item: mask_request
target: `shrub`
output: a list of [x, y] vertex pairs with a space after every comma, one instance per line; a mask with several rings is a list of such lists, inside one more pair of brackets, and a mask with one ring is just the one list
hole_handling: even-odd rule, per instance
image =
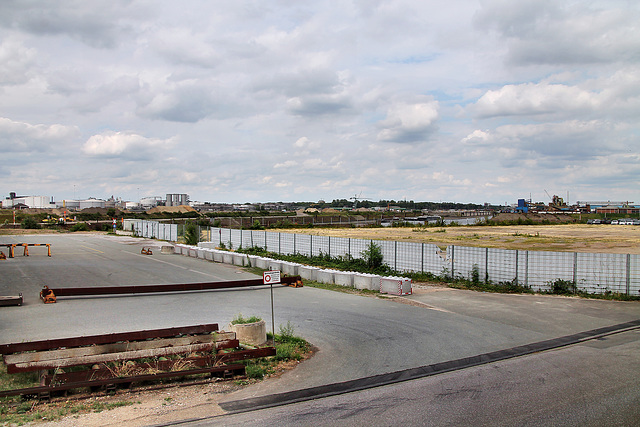
[[32, 217], [27, 217], [23, 219], [21, 223], [21, 227], [24, 229], [38, 229], [40, 228], [40, 224]]
[[551, 288], [552, 293], [557, 294], [577, 294], [577, 287], [575, 282], [561, 279], [558, 279], [551, 283], [552, 290]]
[[71, 232], [84, 231], [89, 231], [89, 228], [87, 224], [83, 222], [79, 223], [77, 223], [73, 225], [70, 229]]
[[234, 317], [234, 318], [231, 322], [231, 324], [243, 324], [254, 323], [258, 322], [262, 320], [261, 318], [256, 316], [252, 316], [245, 319], [241, 313]]
[[199, 240], [198, 232], [197, 227], [191, 220], [185, 224], [184, 232], [184, 236], [186, 244], [191, 245], [197, 245]]
[[383, 258], [382, 250], [380, 246], [370, 242], [369, 246], [361, 253], [362, 258], [371, 270], [374, 270], [382, 266], [384, 257]]

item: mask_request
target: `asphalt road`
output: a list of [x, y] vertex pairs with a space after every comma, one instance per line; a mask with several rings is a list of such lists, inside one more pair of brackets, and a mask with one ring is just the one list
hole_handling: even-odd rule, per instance
[[[383, 299], [344, 294], [307, 287], [301, 288], [274, 287], [276, 328], [290, 320], [298, 333], [320, 348], [315, 356], [280, 378], [266, 381], [227, 396], [228, 402], [323, 385], [473, 356], [633, 320], [640, 319], [640, 304], [545, 296], [488, 294], [440, 288], [423, 289], [406, 299]], [[52, 243], [52, 258], [46, 257], [46, 248], [32, 248], [29, 258], [16, 253], [16, 258], [0, 261], [0, 295], [25, 294], [24, 307], [0, 307], [0, 343], [15, 342], [210, 323], [219, 323], [222, 329], [237, 314], [260, 316], [271, 323], [269, 287], [172, 294], [127, 296], [60, 298], [57, 304], [43, 305], [37, 297], [42, 286], [61, 287], [179, 283], [227, 280], [257, 277], [235, 267], [181, 256], [160, 254], [159, 243], [134, 238], [87, 234], [55, 234], [32, 236], [0, 236], [0, 242]], [[600, 360], [597, 350], [591, 359], [580, 352], [563, 373], [571, 378], [578, 368], [591, 372], [590, 360]], [[545, 377], [545, 384], [528, 384], [522, 379], [523, 387], [544, 396], [556, 376]], [[637, 370], [640, 358], [637, 352], [630, 352], [625, 359]], [[156, 246], [153, 256], [140, 255], [141, 246], [150, 243]], [[631, 414], [630, 399], [620, 399], [621, 412]], [[622, 366], [609, 360], [606, 368], [617, 372]], [[416, 390], [404, 392], [392, 402], [412, 395]], [[488, 366], [460, 372], [469, 372], [493, 368]], [[435, 381], [436, 377], [408, 382]], [[581, 384], [582, 378], [577, 374], [575, 382]], [[392, 416], [388, 424], [397, 424]], [[488, 391], [479, 396], [491, 396]], [[372, 415], [362, 408], [362, 414]]]

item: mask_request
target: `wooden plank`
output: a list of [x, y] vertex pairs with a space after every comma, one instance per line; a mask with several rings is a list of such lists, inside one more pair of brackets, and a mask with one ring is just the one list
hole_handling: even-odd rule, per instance
[[100, 345], [87, 347], [80, 347], [67, 349], [5, 355], [4, 358], [6, 364], [30, 363], [72, 358], [103, 354], [142, 350], [166, 347], [174, 347], [202, 343], [218, 342], [235, 339], [235, 332], [225, 332], [210, 334], [196, 335], [178, 338], [167, 338], [148, 341], [139, 341]]
[[166, 338], [181, 335], [201, 334], [218, 331], [218, 323], [210, 324], [178, 327], [130, 332], [115, 333], [100, 335], [55, 339], [39, 341], [5, 344], [0, 345], [0, 354], [8, 354], [29, 351], [37, 351], [48, 350], [65, 347], [74, 347], [86, 345], [96, 345], [128, 341], [141, 340], [153, 338]]
[[31, 362], [12, 364], [7, 364], [7, 372], [11, 373], [60, 368], [71, 366], [87, 365], [99, 363], [126, 360], [131, 360], [149, 357], [156, 357], [194, 352], [207, 351], [215, 349], [216, 343], [202, 343], [191, 345], [151, 349], [94, 355], [64, 359]]

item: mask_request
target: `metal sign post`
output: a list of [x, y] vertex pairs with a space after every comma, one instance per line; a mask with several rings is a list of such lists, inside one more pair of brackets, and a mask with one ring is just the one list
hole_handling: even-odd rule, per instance
[[273, 287], [273, 283], [280, 283], [280, 271], [264, 271], [263, 274], [263, 284], [270, 284], [271, 305], [272, 329], [273, 344], [275, 347], [275, 329], [274, 310]]

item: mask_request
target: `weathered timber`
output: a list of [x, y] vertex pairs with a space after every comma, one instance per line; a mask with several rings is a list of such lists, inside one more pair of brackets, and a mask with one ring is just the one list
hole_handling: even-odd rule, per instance
[[[215, 342], [219, 343], [230, 340], [235, 340], [235, 333], [231, 332], [209, 334], [195, 335], [178, 338], [167, 338], [145, 341], [124, 342], [92, 346], [69, 348], [65, 349], [13, 354], [4, 356], [5, 364], [11, 364], [41, 362], [102, 354], [113, 353], [170, 347], [184, 346], [194, 344]], [[217, 344], [216, 348], [224, 348]]]
[[218, 323], [210, 324], [191, 326], [138, 331], [133, 332], [113, 333], [101, 335], [87, 336], [46, 340], [18, 343], [4, 344], [0, 345], [0, 354], [8, 354], [29, 351], [37, 351], [48, 350], [65, 347], [74, 347], [115, 343], [122, 341], [132, 341], [156, 338], [166, 338], [182, 335], [210, 333], [218, 330]]

